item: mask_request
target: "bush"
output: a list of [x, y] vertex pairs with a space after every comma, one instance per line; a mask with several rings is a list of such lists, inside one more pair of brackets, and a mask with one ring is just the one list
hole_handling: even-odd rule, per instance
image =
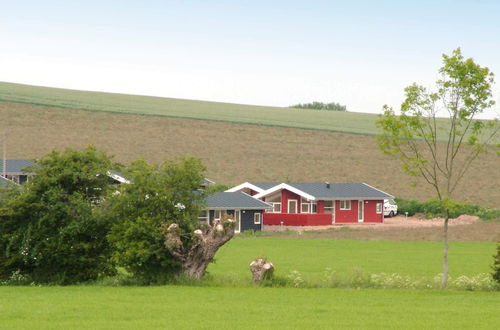
[[108, 198], [104, 205], [105, 215], [112, 220], [114, 224], [108, 238], [114, 249], [112, 260], [131, 274], [147, 284], [158, 284], [167, 282], [180, 271], [179, 264], [168, 251], [165, 245], [165, 233], [162, 225], [175, 222], [179, 225], [182, 233], [181, 238], [188, 243], [193, 238], [192, 234], [195, 228], [199, 223], [197, 218], [203, 205], [204, 193], [198, 189], [203, 177], [203, 167], [198, 159], [188, 158], [176, 162], [172, 161], [167, 161], [158, 166], [152, 166], [143, 161], [136, 161], [125, 172], [131, 180], [130, 184], [120, 186], [119, 192]]
[[496, 283], [500, 285], [500, 243], [498, 243], [497, 246], [497, 251], [495, 256], [494, 257], [494, 263], [492, 267], [493, 270], [492, 275], [493, 280], [497, 282]]
[[70, 284], [96, 279], [99, 275], [114, 274], [114, 269], [109, 262], [110, 248], [105, 238], [111, 225], [106, 219], [101, 217], [97, 206], [109, 187], [106, 173], [113, 167], [110, 158], [103, 153], [97, 152], [92, 146], [82, 151], [69, 149], [61, 153], [54, 151], [40, 160], [41, 167], [32, 169], [37, 175], [17, 194], [0, 207], [0, 279], [10, 279], [14, 273], [19, 277], [28, 278], [37, 283]]

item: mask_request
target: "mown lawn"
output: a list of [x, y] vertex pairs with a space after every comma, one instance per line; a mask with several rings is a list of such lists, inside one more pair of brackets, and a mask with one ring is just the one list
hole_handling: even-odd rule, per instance
[[[291, 270], [297, 270], [302, 274], [305, 280], [309, 279], [316, 280], [321, 278], [326, 268], [328, 268], [347, 275], [357, 268], [370, 273], [396, 273], [416, 277], [426, 277], [431, 278], [442, 272], [441, 266], [443, 244], [439, 242], [362, 241], [319, 239], [306, 239], [250, 237], [233, 239], [219, 250], [216, 256], [216, 262], [208, 267], [209, 273], [215, 277], [220, 276], [227, 276], [237, 278], [251, 278], [248, 266], [251, 261], [258, 257], [266, 257], [273, 262], [276, 268], [276, 274], [286, 276]], [[481, 273], [489, 273], [495, 251], [496, 244], [492, 242], [451, 242], [449, 253], [450, 277], [456, 277], [462, 275], [470, 276]]]
[[282, 329], [329, 329], [333, 328], [354, 329], [497, 329], [500, 322], [500, 296], [495, 292], [470, 292], [423, 290], [370, 290], [267, 288], [228, 288], [172, 286], [152, 287], [92, 287], [0, 287], [0, 328], [5, 329], [172, 329], [235, 329], [239, 328]]

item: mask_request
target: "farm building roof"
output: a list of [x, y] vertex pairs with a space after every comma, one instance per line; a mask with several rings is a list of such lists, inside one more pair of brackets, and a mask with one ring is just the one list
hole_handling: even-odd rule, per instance
[[250, 196], [242, 192], [218, 192], [211, 194], [206, 197], [207, 209], [267, 209], [272, 207], [268, 204]]
[[[7, 159], [6, 161], [6, 165], [7, 173], [28, 173], [22, 170], [26, 169], [25, 168], [33, 166], [40, 166], [34, 162], [30, 160], [22, 159]], [[3, 173], [3, 167], [4, 165], [3, 160], [0, 159], [0, 174]]]

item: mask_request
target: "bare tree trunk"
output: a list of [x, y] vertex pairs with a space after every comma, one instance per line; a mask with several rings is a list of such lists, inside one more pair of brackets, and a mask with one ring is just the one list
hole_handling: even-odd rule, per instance
[[449, 214], [449, 210], [446, 210], [444, 222], [443, 238], [444, 242], [443, 257], [443, 267], [442, 280], [441, 287], [442, 289], [446, 288], [448, 280], [448, 228]]
[[213, 225], [205, 227], [204, 229], [198, 229], [194, 231], [190, 244], [185, 244], [181, 239], [181, 228], [176, 224], [165, 225], [165, 245], [174, 258], [178, 260], [181, 264], [181, 271], [183, 275], [193, 278], [199, 278], [203, 277], [210, 262], [212, 262], [217, 250], [234, 236], [235, 220], [228, 216], [224, 216], [220, 221], [216, 221]]

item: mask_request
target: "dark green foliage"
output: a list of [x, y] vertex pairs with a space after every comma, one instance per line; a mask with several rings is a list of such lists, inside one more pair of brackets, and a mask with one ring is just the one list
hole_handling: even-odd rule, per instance
[[314, 101], [315, 102], [309, 103], [299, 104], [290, 106], [291, 108], [310, 109], [320, 110], [339, 111], [347, 111], [345, 105], [342, 105], [338, 103], [333, 102], [329, 103], [326, 103]]
[[492, 275], [493, 279], [499, 284], [500, 284], [500, 243], [498, 243], [497, 246], [497, 251], [495, 256], [494, 254], [494, 263], [492, 267], [493, 270]]
[[164, 230], [162, 224], [176, 222], [183, 232], [182, 239], [189, 243], [193, 231], [198, 224], [197, 218], [203, 205], [204, 193], [198, 189], [203, 178], [203, 167], [197, 159], [188, 158], [177, 162], [167, 161], [159, 166], [152, 166], [143, 161], [137, 161], [125, 172], [126, 176], [131, 179], [131, 184], [121, 185], [120, 190], [108, 199], [105, 205], [105, 212], [115, 223], [108, 237], [114, 248], [113, 261], [146, 283], [162, 283], [170, 276], [176, 274], [179, 270], [179, 265], [172, 257], [165, 246]]
[[110, 224], [106, 219], [100, 216], [97, 206], [108, 189], [108, 180], [106, 173], [113, 167], [110, 158], [103, 153], [97, 152], [92, 146], [82, 151], [69, 149], [63, 152], [54, 151], [38, 161], [43, 166], [32, 169], [37, 175], [25, 185], [23, 189], [0, 207], [0, 278], [9, 278], [15, 273], [39, 283], [70, 284], [95, 279], [100, 275], [113, 274], [115, 270], [108, 261], [110, 249], [106, 239]]
[[[410, 217], [417, 213], [425, 214], [427, 218], [443, 216], [445, 212], [441, 203], [436, 199], [425, 202], [420, 202], [413, 200], [408, 200], [396, 198], [396, 202], [398, 205], [398, 214], [404, 215], [406, 211]], [[496, 209], [463, 203], [454, 202], [446, 204], [450, 207], [450, 217], [455, 218], [464, 214], [477, 216], [484, 220], [495, 220], [500, 219], [500, 209]]]

